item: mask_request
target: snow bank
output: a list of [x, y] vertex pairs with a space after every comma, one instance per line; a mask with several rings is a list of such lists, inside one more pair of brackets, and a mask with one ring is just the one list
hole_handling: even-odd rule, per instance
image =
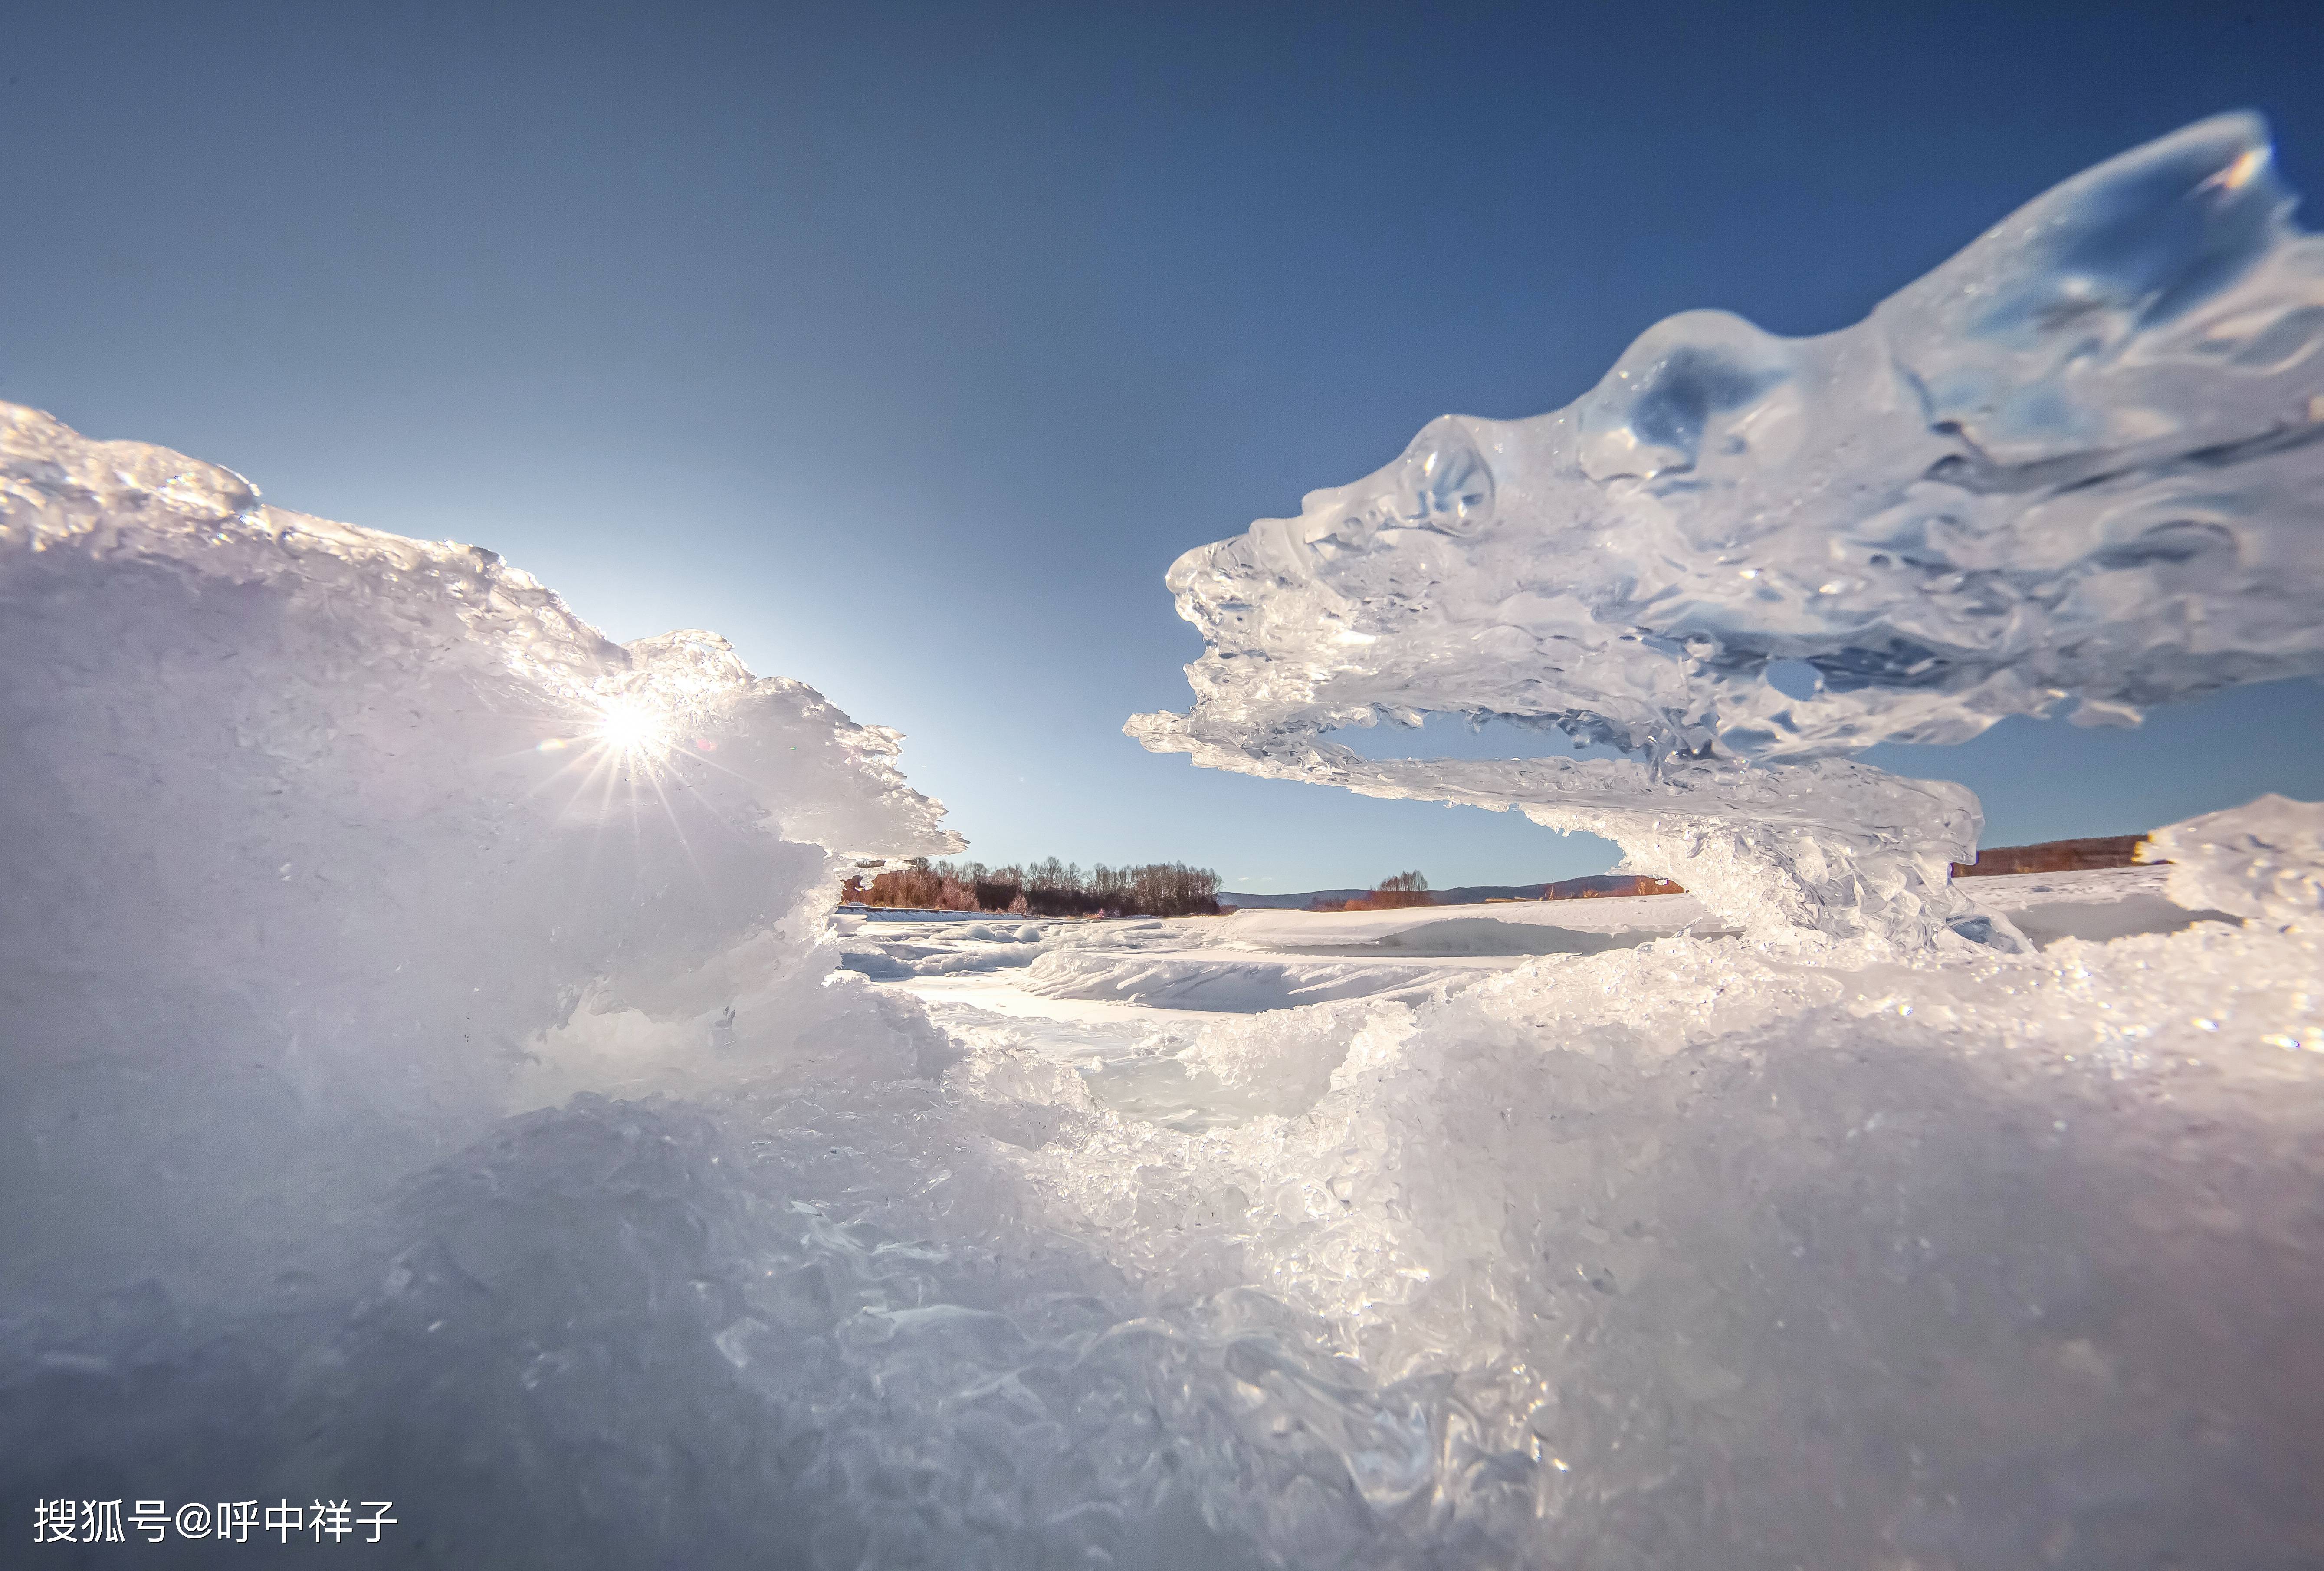
[[[1921, 941], [1950, 924], [1989, 938], [1943, 866], [1966, 858], [1980, 824], [1974, 797], [1955, 785], [1895, 780], [1840, 756], [1881, 741], [1958, 742], [2013, 714], [2111, 724], [2220, 685], [2324, 670], [2324, 624], [2313, 614], [2324, 545], [2324, 241], [2295, 230], [2258, 120], [2229, 115], [2094, 168], [2027, 206], [1849, 330], [1784, 340], [1720, 312], [1688, 312], [1649, 329], [1587, 397], [1555, 413], [1509, 422], [1447, 415], [1426, 427], [1399, 460], [1357, 484], [1309, 494], [1300, 515], [1185, 554], [1169, 574], [1180, 611], [1205, 637], [1190, 712], [1136, 716], [1131, 735], [1215, 768], [1503, 809], [1619, 840], [1636, 870], [1676, 877], [1728, 922]], [[1365, 761], [1324, 733], [1439, 712], [1508, 719], [1621, 749], [1628, 759]]]
[[970, 919], [934, 923], [918, 919], [918, 912], [908, 918], [873, 921], [850, 915], [835, 919], [835, 927], [844, 932], [840, 965], [876, 980], [1009, 970], [1030, 966], [1052, 938], [1052, 924], [1042, 922]]
[[[1222, 947], [1270, 950], [1326, 944], [1351, 947], [1383, 944], [1399, 938], [1406, 944], [1436, 944], [1430, 935], [1448, 923], [1457, 931], [1487, 932], [1483, 924], [1511, 929], [1542, 927], [1583, 933], [1664, 933], [1710, 926], [1708, 912], [1691, 894], [1554, 901], [1511, 901], [1480, 907], [1414, 908], [1349, 912], [1247, 910], [1198, 929], [1202, 941]], [[1488, 947], [1476, 953], [1511, 953], [1510, 947]], [[1553, 952], [1526, 947], [1527, 953]]]
[[1223, 955], [1220, 953], [1114, 955], [1093, 948], [1056, 950], [1034, 962], [1021, 985], [1027, 992], [1049, 998], [1137, 1003], [1149, 1008], [1244, 1013], [1276, 1011], [1351, 997], [1421, 998], [1472, 982], [1477, 974], [1429, 964], [1345, 964]]
[[[2323, 1548], [2301, 1480], [2320, 1460], [2307, 1413], [2324, 1383], [2304, 1327], [2324, 1297], [2324, 1241], [2309, 1212], [2324, 1131], [2313, 940], [2207, 925], [2178, 934], [1919, 966], [1803, 967], [1780, 949], [1673, 939], [1493, 977], [1441, 1004], [1207, 1026], [1191, 1058], [1205, 1073], [1276, 1095], [1286, 1117], [1201, 1135], [1123, 1131], [1139, 1210], [1233, 1238], [1241, 1258], [1177, 1264], [1222, 1282], [1262, 1263], [1280, 1301], [1322, 1318], [1351, 1358], [1392, 1391], [1442, 1393], [1421, 1404], [1438, 1457], [1432, 1507], [1529, 1565], [2116, 1565], [2166, 1554], [2287, 1566]], [[1123, 1252], [1201, 1252], [1176, 1234], [1133, 1224], [1126, 1202], [1111, 1212]]]
[[2156, 831], [2141, 848], [2142, 858], [2171, 863], [2167, 883], [2172, 898], [2182, 905], [2213, 907], [2226, 912], [2289, 927], [2317, 927], [2324, 919], [2324, 804], [2300, 802], [2271, 793], [2246, 806], [2201, 817]]

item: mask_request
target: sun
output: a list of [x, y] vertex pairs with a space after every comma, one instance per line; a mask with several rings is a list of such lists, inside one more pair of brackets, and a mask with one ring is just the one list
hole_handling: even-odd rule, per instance
[[650, 760], [667, 752], [671, 744], [666, 716], [653, 707], [624, 698], [607, 700], [590, 735], [592, 739], [605, 748], [628, 759]]

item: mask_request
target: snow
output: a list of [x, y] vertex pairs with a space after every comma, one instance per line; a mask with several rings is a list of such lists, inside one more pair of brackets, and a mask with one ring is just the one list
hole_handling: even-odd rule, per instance
[[1406, 936], [1415, 939], [1453, 924], [1455, 931], [1482, 934], [1491, 931], [1477, 923], [1509, 928], [1545, 927], [1577, 932], [1676, 931], [1706, 922], [1708, 914], [1699, 901], [1687, 893], [1643, 897], [1615, 897], [1555, 901], [1508, 901], [1479, 907], [1426, 907], [1372, 911], [1323, 913], [1274, 910], [1242, 910], [1219, 923], [1216, 942], [1232, 947], [1268, 947], [1287, 943], [1370, 944]]
[[[915, 994], [1018, 1014], [1044, 1012], [1043, 1002], [1115, 1003], [1222, 1015], [1255, 1013], [1349, 998], [1416, 1001], [1442, 996], [1535, 957], [1598, 954], [1682, 935], [1703, 938], [1733, 938], [1691, 896], [1683, 894], [1346, 912], [1254, 910], [1220, 919], [1036, 923], [952, 921], [932, 929], [916, 912], [884, 915], [852, 928], [843, 965], [876, 980], [909, 982]], [[1980, 878], [1979, 901], [2041, 949], [2069, 938], [2100, 942], [2140, 934], [2183, 931], [2201, 919], [2239, 923], [2240, 918], [2218, 908], [2176, 904], [2166, 892], [2166, 869], [2137, 867]]]
[[[1498, 809], [1619, 841], [1632, 870], [1676, 878], [1731, 926], [1925, 944], [1947, 930], [2008, 944], [1945, 877], [1978, 833], [1975, 797], [1949, 782], [1903, 781], [1846, 761], [1877, 742], [1958, 743], [2007, 716], [2058, 714], [2102, 725], [2229, 683], [2324, 672], [2314, 587], [2324, 568], [2324, 240], [2297, 230], [2255, 116], [2213, 118], [2099, 166], [2036, 199], [1845, 331], [1784, 340], [1724, 313], [1692, 311], [1649, 328], [1589, 395], [1531, 420], [1437, 419], [1388, 467], [1177, 560], [1168, 582], [1205, 642], [1187, 713], [1137, 716], [1130, 735], [1209, 767]], [[1627, 758], [1367, 760], [1327, 734], [1382, 722], [1417, 725], [1431, 713], [1511, 721], [1622, 750]]]
[[2244, 807], [2207, 815], [2170, 827], [2152, 838], [2153, 856], [2172, 864], [2165, 884], [2171, 898], [2183, 903], [2207, 905], [2248, 919], [2312, 929], [2324, 924], [2324, 803], [2303, 803], [2270, 793]]
[[[2301, 1477], [2318, 1459], [2303, 1413], [2319, 1389], [2302, 1329], [2324, 1287], [2308, 1204], [2324, 1142], [2313, 938], [2172, 904], [2163, 867], [1979, 879], [1980, 900], [2041, 939], [2040, 953], [1968, 951], [1911, 960], [1673, 931], [1685, 897], [1061, 926], [1049, 955], [1238, 980], [1290, 953], [1416, 939], [1470, 967], [1416, 998], [1397, 994], [1398, 950], [1344, 961], [1379, 975], [1369, 996], [1241, 1016], [976, 1017], [958, 995], [938, 1007], [978, 1049], [969, 1071], [1035, 1086], [1047, 1067], [1075, 1072], [1097, 1121], [1024, 1140], [1050, 1216], [1240, 1329], [1255, 1271], [1265, 1284], [1269, 1344], [1214, 1378], [1342, 1458], [1322, 1501], [1286, 1498], [1235, 1441], [1218, 1483], [1287, 1564], [1404, 1564], [1457, 1542], [1478, 1562], [1590, 1563], [1609, 1546], [1649, 1564], [1721, 1564], [1734, 1543], [1810, 1564], [1856, 1562], [1896, 1543], [1936, 1563], [2006, 1566], [2041, 1555], [2092, 1566], [2242, 1533], [2253, 1563], [2297, 1563], [2317, 1542]], [[1581, 932], [1630, 940], [1594, 953], [1517, 954], [1512, 936]], [[1323, 1345], [1342, 1362], [1245, 1379], [1289, 1347]], [[1043, 963], [987, 975], [988, 986], [1038, 993]], [[1740, 1471], [1761, 1482], [1740, 1497], [1715, 1486]], [[1200, 1389], [1203, 1354], [1176, 1365]]]
[[[1609, 424], [1605, 394], [1534, 433], [1639, 518], [1725, 653], [1679, 660], [1646, 641], [1556, 664], [1461, 617], [1501, 572], [1538, 596], [1526, 468], [1422, 462], [1400, 552], [1356, 606], [1377, 632], [1252, 580], [1250, 682], [1213, 664], [1178, 739], [1266, 770], [1615, 819], [1684, 858], [1689, 896], [1102, 923], [829, 911], [856, 859], [943, 854], [958, 844], [897, 771], [899, 741], [696, 633], [614, 646], [493, 556], [276, 512], [238, 476], [0, 405], [0, 1499], [392, 1499], [397, 1556], [448, 1565], [1225, 1567], [2299, 1566], [2324, 1561], [2317, 1316], [2324, 1308], [2324, 1012], [2314, 806], [2271, 800], [2159, 833], [2171, 865], [1943, 883], [1941, 858], [1974, 837], [1967, 794], [1750, 740], [1751, 640], [1788, 616], [1802, 650], [1904, 615], [1868, 587], [1834, 612], [1709, 595], [1720, 553], [1823, 528], [1891, 467], [1872, 347], [1885, 342], [1997, 466], [1958, 505], [1998, 577], [1915, 578], [1935, 664], [1910, 688], [1878, 669], [1786, 733], [1814, 742], [1968, 724], [2055, 688], [2121, 697], [2063, 652], [2087, 639], [2147, 694], [2306, 666], [2317, 563], [2280, 508], [2313, 474], [2301, 427], [2197, 461], [2181, 445], [2246, 432], [2255, 401], [2324, 390], [2286, 312], [2315, 254], [2282, 228], [2246, 122], [2216, 123], [2107, 167], [1972, 248], [1987, 328], [1923, 285], [1854, 336], [1786, 347], [1688, 319], [1682, 337], [1792, 377], [1750, 393], [1676, 354], [1692, 384]], [[1591, 771], [1338, 762], [1321, 728], [1388, 698], [1687, 727], [1773, 766], [1638, 757]], [[2109, 567], [2032, 515], [2136, 518], [2200, 468], [2251, 582], [2197, 550]], [[1782, 518], [1688, 498], [1662, 458], [1618, 485], [1606, 464], [1676, 442], [1729, 498], [1849, 460]], [[1301, 616], [1405, 652], [1289, 671]], [[2121, 182], [2218, 214], [2158, 253]], [[2022, 589], [1974, 661], [1961, 599]], [[2154, 593], [2206, 632], [2156, 642]], [[1478, 658], [1447, 656], [1436, 617], [1475, 629]], [[2126, 468], [2076, 469], [2104, 441]], [[1441, 568], [1442, 596], [1393, 575]]]

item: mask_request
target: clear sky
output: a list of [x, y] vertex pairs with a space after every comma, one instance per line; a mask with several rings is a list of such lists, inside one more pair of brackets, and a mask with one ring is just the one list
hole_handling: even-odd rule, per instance
[[[43, 407], [91, 435], [158, 441], [243, 471], [285, 507], [501, 550], [620, 639], [690, 625], [725, 633], [756, 670], [809, 680], [855, 716], [907, 731], [906, 768], [989, 860], [1194, 861], [1246, 890], [1350, 885], [1417, 865], [1438, 883], [1529, 882], [1602, 869], [1611, 848], [1500, 816], [1200, 772], [1120, 735], [1128, 713], [1185, 705], [1181, 665], [1199, 651], [1161, 586], [1175, 556], [1381, 466], [1437, 412], [1522, 417], [1570, 402], [1656, 319], [1713, 306], [1794, 335], [1839, 328], [2058, 179], [2209, 113], [2249, 106], [2270, 116], [2293, 188], [2324, 193], [2324, 5], [209, 5], [19, 6], [0, 36], [0, 397]], [[2135, 830], [2272, 790], [2324, 797], [2324, 688], [2304, 682], [2220, 696], [2122, 735], [2016, 722], [1963, 749], [1885, 749], [1874, 761], [1968, 781], [1987, 797], [1990, 842]]]

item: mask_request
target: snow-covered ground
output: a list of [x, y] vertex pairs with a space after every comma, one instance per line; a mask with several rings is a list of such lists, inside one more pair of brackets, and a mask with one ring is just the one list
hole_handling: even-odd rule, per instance
[[[845, 967], [936, 1003], [1017, 1016], [1089, 1020], [1138, 1018], [1120, 1010], [1240, 1015], [1351, 998], [1440, 999], [1488, 975], [1552, 957], [1598, 954], [1682, 934], [1698, 939], [1734, 938], [1692, 897], [1685, 894], [1347, 912], [1244, 910], [1216, 918], [1051, 920], [981, 918], [948, 913], [876, 911], [836, 919]], [[2005, 915], [2039, 949], [2067, 937], [2093, 940], [2181, 930], [2202, 918], [2236, 921], [2219, 911], [2189, 911], [2168, 900], [2163, 867], [1980, 877], [1963, 885], [1983, 908]]]
[[[2239, 1562], [2296, 1565], [2324, 1540], [2304, 1498], [2318, 1455], [2305, 1415], [2324, 1378], [2305, 1327], [2324, 1300], [2324, 1256], [2310, 1199], [2324, 1174], [2324, 992], [2315, 940], [2259, 918], [2252, 898], [2193, 864], [1964, 880], [1964, 892], [2033, 942], [2023, 954], [1963, 945], [1918, 956], [1722, 932], [1685, 896], [1347, 913], [1250, 912], [1222, 919], [1009, 924], [846, 921], [848, 954], [921, 1003], [961, 1050], [960, 1082], [1016, 1104], [1026, 1169], [1124, 1258], [1229, 1297], [1263, 1280], [1270, 1313], [1314, 1314], [1352, 1383], [1247, 1354], [1248, 1399], [1289, 1433], [1328, 1434], [1365, 1506], [1344, 1518], [1301, 1515], [1272, 1495], [1265, 1529], [1290, 1563], [1395, 1563], [1466, 1531], [1529, 1564], [1720, 1565], [1738, 1540], [1812, 1565], [1876, 1561], [1999, 1567], [2037, 1557], [2093, 1566], [2271, 1519]], [[2262, 806], [2235, 874], [2287, 892], [2275, 917], [2315, 910], [2318, 860], [2281, 849], [2314, 842], [2317, 814]], [[1611, 1535], [1635, 1560], [1594, 1560]]]
[[[1090, 919], [990, 919], [954, 913], [874, 911], [835, 919], [844, 966], [918, 1000], [950, 1033], [986, 1049], [1002, 1042], [1055, 1058], [1081, 1073], [1099, 1103], [1122, 1114], [1187, 1130], [1238, 1121], [1267, 1110], [1268, 1099], [1208, 1074], [1200, 1058], [1204, 1029], [1213, 1021], [1349, 1000], [1403, 1003], [1442, 1002], [1490, 976], [1517, 971], [1554, 984], [1559, 961], [1675, 938], [1736, 940], [1686, 894], [1349, 912], [1245, 910], [1220, 918]], [[2218, 910], [2184, 909], [2167, 897], [2164, 867], [2139, 867], [1981, 878], [1968, 884], [1982, 907], [2006, 916], [2036, 947], [2180, 932], [2204, 919], [2240, 928], [2240, 919]]]

